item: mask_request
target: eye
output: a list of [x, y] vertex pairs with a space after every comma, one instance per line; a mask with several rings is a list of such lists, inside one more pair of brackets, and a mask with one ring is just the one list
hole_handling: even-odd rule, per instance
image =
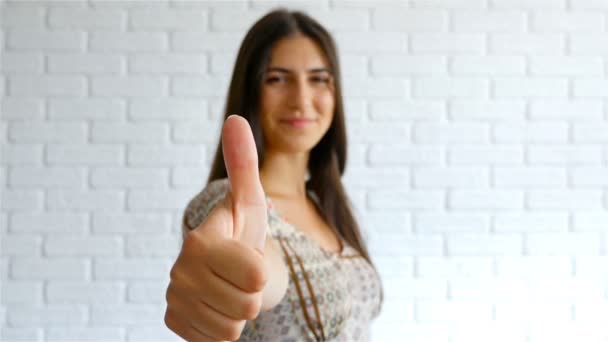
[[312, 81], [316, 83], [329, 83], [329, 77], [323, 76], [315, 76], [311, 78]]
[[266, 79], [266, 83], [269, 84], [281, 83], [285, 82], [285, 77], [279, 76], [270, 76]]

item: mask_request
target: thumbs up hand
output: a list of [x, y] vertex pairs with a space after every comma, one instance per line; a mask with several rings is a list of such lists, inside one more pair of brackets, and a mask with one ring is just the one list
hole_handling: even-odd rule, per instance
[[226, 120], [222, 132], [223, 154], [228, 174], [231, 190], [226, 196], [209, 214], [204, 222], [186, 236], [180, 253], [171, 271], [171, 280], [166, 293], [167, 307], [164, 321], [170, 329], [188, 341], [217, 341], [238, 339], [247, 320], [255, 318], [261, 310], [262, 294], [268, 278], [268, 271], [264, 259], [264, 249], [268, 227], [266, 201], [259, 177], [256, 147], [250, 127], [244, 118], [233, 115]]

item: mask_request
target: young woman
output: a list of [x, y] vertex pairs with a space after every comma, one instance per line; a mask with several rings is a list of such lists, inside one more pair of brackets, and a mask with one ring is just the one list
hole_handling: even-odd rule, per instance
[[186, 340], [303, 341], [367, 341], [370, 321], [379, 313], [382, 299], [381, 285], [352, 212], [340, 178], [345, 169], [347, 145], [339, 67], [335, 43], [325, 28], [303, 13], [276, 9], [262, 18], [249, 30], [239, 50], [229, 90], [221, 139], [205, 189], [190, 202], [184, 214], [184, 245], [171, 271], [171, 281], [167, 291], [167, 308], [165, 319], [167, 326]]

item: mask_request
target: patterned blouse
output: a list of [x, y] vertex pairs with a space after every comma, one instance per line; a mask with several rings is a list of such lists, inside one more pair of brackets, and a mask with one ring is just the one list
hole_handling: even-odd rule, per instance
[[[356, 250], [341, 238], [343, 249], [339, 252], [331, 252], [321, 248], [319, 244], [291, 225], [273, 208], [271, 201], [267, 196], [269, 232], [283, 251], [284, 260], [289, 272], [289, 280], [286, 294], [278, 304], [270, 310], [260, 313], [256, 319], [247, 322], [239, 341], [281, 341], [286, 342], [315, 341], [368, 341], [370, 321], [379, 314], [381, 303], [380, 280], [375, 270]], [[191, 200], [184, 214], [184, 232], [188, 227], [198, 227], [208, 213], [224, 196], [230, 187], [227, 178], [212, 182], [200, 193]]]

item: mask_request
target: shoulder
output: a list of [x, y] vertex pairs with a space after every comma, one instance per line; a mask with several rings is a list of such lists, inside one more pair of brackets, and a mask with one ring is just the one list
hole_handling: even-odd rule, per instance
[[195, 228], [201, 224], [215, 205], [223, 199], [230, 188], [230, 184], [227, 178], [215, 180], [207, 184], [203, 190], [196, 195], [194, 197], [188, 204], [185, 210], [183, 220], [183, 228], [190, 230]]

